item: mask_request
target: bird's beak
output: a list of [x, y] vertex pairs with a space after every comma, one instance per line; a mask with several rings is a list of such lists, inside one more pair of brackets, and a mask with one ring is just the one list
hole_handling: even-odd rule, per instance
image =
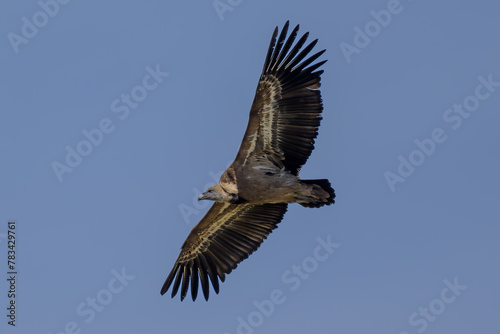
[[205, 193], [201, 194], [200, 194], [198, 198], [198, 201], [203, 200], [205, 199], [204, 194]]

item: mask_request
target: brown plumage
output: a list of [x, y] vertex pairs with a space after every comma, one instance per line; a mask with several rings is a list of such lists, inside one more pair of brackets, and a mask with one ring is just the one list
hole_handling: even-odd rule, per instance
[[289, 203], [298, 203], [306, 207], [319, 207], [334, 203], [335, 193], [328, 180], [301, 180], [298, 175], [314, 148], [314, 141], [317, 136], [323, 108], [319, 87], [322, 70], [316, 71], [326, 60], [312, 64], [325, 50], [318, 52], [306, 58], [318, 40], [315, 40], [302, 49], [308, 37], [307, 32], [293, 45], [299, 28], [298, 24], [286, 40], [289, 24], [287, 21], [279, 36], [277, 26], [273, 34], [250, 112], [248, 125], [238, 153], [234, 161], [222, 175], [219, 182], [200, 195], [199, 199], [208, 199], [216, 202], [190, 233], [181, 248], [181, 252], [161, 290], [162, 296], [172, 286], [172, 298], [180, 291], [181, 301], [186, 297], [190, 285], [192, 300], [196, 299], [200, 283], [205, 299], [209, 298], [209, 279], [215, 292], [219, 293], [219, 279], [222, 283], [227, 275], [241, 262], [257, 249], [282, 219]]

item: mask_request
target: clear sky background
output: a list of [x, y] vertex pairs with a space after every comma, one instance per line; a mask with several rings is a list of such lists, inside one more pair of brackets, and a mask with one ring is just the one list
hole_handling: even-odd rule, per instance
[[[56, 6], [54, 0], [1, 3], [0, 8], [0, 169], [0, 333], [372, 333], [376, 334], [453, 333], [490, 333], [498, 330], [500, 266], [499, 188], [500, 58], [500, 5], [493, 1], [287, 1], [219, 1], [219, 14], [211, 1], [74, 1]], [[300, 174], [304, 178], [329, 178], [338, 193], [336, 205], [315, 210], [292, 204], [282, 223], [253, 255], [228, 276], [218, 296], [212, 293], [209, 301], [161, 297], [159, 290], [177, 258], [182, 242], [209, 207], [194, 200], [234, 158], [247, 124], [248, 113], [273, 29], [289, 20], [320, 40], [315, 50], [327, 49], [321, 89], [325, 110], [315, 150]], [[7, 221], [17, 221], [17, 328], [7, 325]], [[67, 165], [68, 148], [88, 154], [80, 159], [72, 157]], [[68, 166], [58, 178], [53, 166]], [[128, 107], [121, 94], [135, 95]], [[328, 252], [318, 239], [335, 244]], [[86, 144], [86, 134], [93, 137], [94, 144]]]

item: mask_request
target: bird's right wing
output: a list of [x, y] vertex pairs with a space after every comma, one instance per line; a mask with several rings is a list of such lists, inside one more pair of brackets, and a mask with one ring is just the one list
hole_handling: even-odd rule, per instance
[[255, 251], [282, 219], [287, 209], [287, 203], [257, 205], [221, 203], [216, 202], [202, 219], [192, 230], [182, 246], [180, 254], [161, 290], [162, 295], [173, 285], [171, 297], [175, 297], [181, 285], [181, 300], [185, 299], [190, 283], [192, 299], [197, 299], [198, 285], [200, 281], [205, 299], [208, 300], [209, 294], [209, 278], [216, 293], [220, 292], [218, 278], [223, 282], [225, 278], [225, 274], [229, 274], [242, 261]]

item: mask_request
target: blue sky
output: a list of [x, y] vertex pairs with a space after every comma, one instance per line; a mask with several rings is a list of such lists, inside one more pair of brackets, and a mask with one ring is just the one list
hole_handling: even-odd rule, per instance
[[[496, 211], [499, 200], [500, 80], [499, 5], [491, 1], [291, 1], [120, 2], [35, 0], [0, 4], [0, 90], [1, 94], [0, 151], [2, 158], [0, 184], [1, 333], [284, 333], [486, 333], [498, 328], [500, 271], [498, 264], [500, 229]], [[282, 223], [253, 255], [228, 276], [219, 295], [211, 294], [210, 302], [173, 299], [158, 293], [188, 233], [209, 207], [194, 200], [236, 156], [272, 32], [287, 20], [319, 40], [316, 50], [327, 49], [321, 87], [325, 110], [315, 150], [300, 174], [304, 178], [329, 178], [337, 192], [336, 205], [314, 210], [292, 204]], [[16, 221], [16, 329], [7, 324], [7, 221]]]

